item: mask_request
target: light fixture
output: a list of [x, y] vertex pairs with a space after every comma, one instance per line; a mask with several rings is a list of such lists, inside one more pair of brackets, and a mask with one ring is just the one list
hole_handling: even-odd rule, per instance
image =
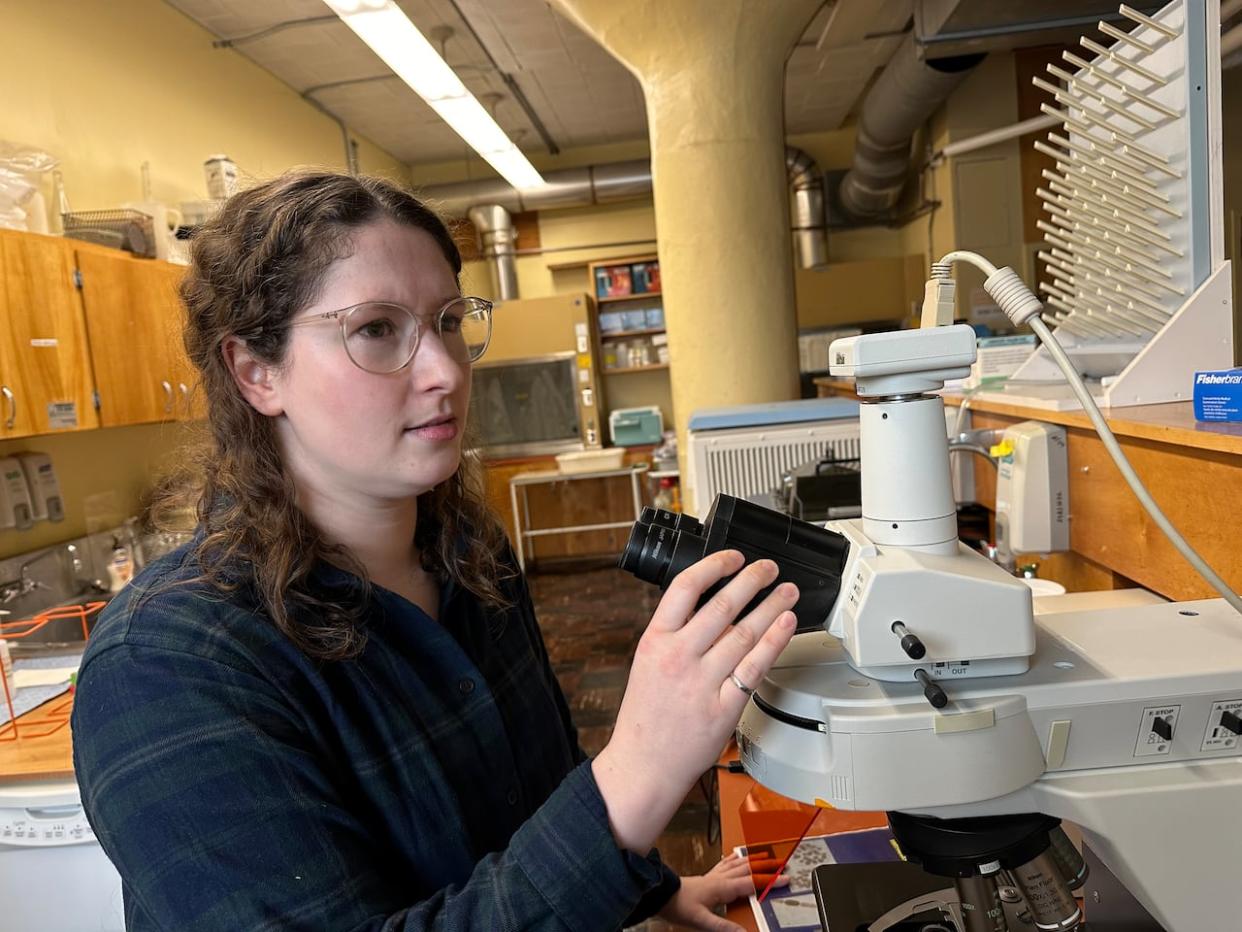
[[452, 70], [432, 45], [393, 0], [325, 0], [326, 4], [412, 89], [469, 145], [507, 181], [521, 191], [545, 185], [544, 179]]

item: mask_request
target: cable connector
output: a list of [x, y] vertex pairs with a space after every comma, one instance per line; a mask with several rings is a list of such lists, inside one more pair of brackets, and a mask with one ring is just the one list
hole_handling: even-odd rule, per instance
[[934, 277], [926, 281], [924, 300], [922, 306], [920, 328], [930, 328], [951, 325], [954, 319], [955, 307], [955, 281], [951, 278], [943, 278], [935, 275], [933, 270]]
[[1003, 267], [996, 270], [985, 279], [984, 288], [1015, 326], [1022, 326], [1033, 317], [1041, 313], [1043, 309], [1042, 304], [1011, 267]]

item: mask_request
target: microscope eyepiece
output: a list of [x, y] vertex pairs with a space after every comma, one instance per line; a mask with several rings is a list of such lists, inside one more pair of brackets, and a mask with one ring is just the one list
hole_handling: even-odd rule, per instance
[[[739, 613], [739, 618], [757, 606], [778, 584], [792, 582], [799, 587], [799, 600], [795, 608], [798, 632], [821, 629], [837, 599], [849, 546], [843, 535], [723, 493], [717, 496], [705, 520], [654, 508], [645, 508], [635, 523], [618, 565], [642, 580], [666, 589], [680, 572], [710, 553], [728, 549], [741, 550], [747, 563], [764, 558], [773, 560], [779, 568], [778, 578]], [[730, 576], [705, 593], [700, 605], [727, 583]]]

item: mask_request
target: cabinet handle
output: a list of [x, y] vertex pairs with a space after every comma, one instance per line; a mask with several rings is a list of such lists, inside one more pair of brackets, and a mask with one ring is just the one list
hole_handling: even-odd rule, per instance
[[190, 403], [188, 386], [183, 382], [179, 382], [178, 385], [184, 405], [185, 415], [188, 417], [190, 413]]
[[5, 429], [12, 429], [14, 428], [17, 415], [17, 411], [14, 392], [6, 385], [0, 387], [0, 394], [2, 394], [8, 405], [8, 416], [4, 423]]
[[167, 415], [173, 413], [174, 407], [174, 393], [170, 382], [164, 379], [160, 384], [166, 394], [166, 401], [164, 411]]

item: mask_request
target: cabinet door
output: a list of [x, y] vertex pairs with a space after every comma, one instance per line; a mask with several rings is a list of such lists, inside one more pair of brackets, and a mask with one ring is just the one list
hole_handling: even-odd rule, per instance
[[7, 391], [0, 398], [0, 437], [12, 437], [98, 427], [98, 419], [93, 400], [93, 382], [85, 324], [74, 282], [73, 247], [63, 239], [14, 231], [0, 231], [0, 342], [4, 343], [0, 358], [4, 367], [0, 380]]
[[136, 259], [112, 250], [78, 248], [77, 261], [82, 279], [83, 300], [100, 405], [100, 420], [103, 427], [171, 420], [177, 416], [178, 392], [176, 375], [169, 353], [169, 328], [166, 320], [176, 296], [169, 264], [151, 260]]
[[193, 420], [204, 416], [201, 391], [197, 389], [197, 373], [186, 355], [183, 340], [183, 331], [185, 323], [185, 311], [180, 298], [179, 289], [186, 270], [184, 266], [160, 262], [143, 268], [142, 280], [139, 289], [157, 314], [163, 327], [164, 357], [167, 363], [167, 377], [175, 392], [174, 416], [180, 420]]

